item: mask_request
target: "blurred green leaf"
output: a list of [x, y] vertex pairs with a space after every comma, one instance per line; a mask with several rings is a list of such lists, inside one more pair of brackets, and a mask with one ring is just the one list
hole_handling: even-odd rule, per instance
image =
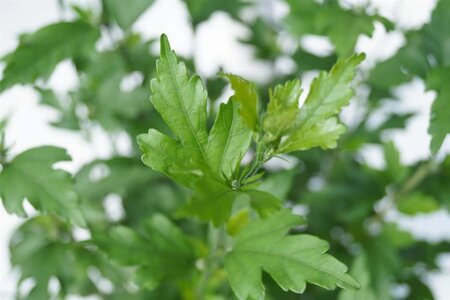
[[358, 38], [362, 33], [371, 37], [374, 30], [374, 23], [379, 17], [375, 15], [370, 15], [356, 10], [344, 9], [339, 6], [338, 1], [327, 1], [319, 2], [312, 0], [297, 1], [293, 0], [287, 0], [290, 10], [284, 21], [289, 31], [299, 36], [310, 34], [317, 35], [328, 36], [334, 45], [337, 53], [341, 57], [350, 55], [353, 51]]
[[113, 227], [107, 234], [98, 234], [94, 239], [101, 249], [106, 252], [111, 259], [123, 265], [136, 266], [138, 267], [135, 275], [138, 281], [148, 288], [152, 289], [158, 285], [161, 280], [172, 280], [184, 276], [192, 270], [194, 262], [194, 252], [186, 236], [168, 219], [163, 215], [157, 214], [145, 221], [142, 225], [141, 231], [137, 232], [129, 228], [122, 226]]
[[21, 153], [12, 160], [4, 165], [0, 177], [0, 194], [3, 199], [3, 203], [7, 211], [22, 216], [27, 216], [23, 207], [23, 200], [26, 198], [35, 209], [44, 213], [56, 214], [70, 220], [79, 226], [84, 224], [83, 217], [79, 211], [77, 194], [74, 190], [72, 180], [70, 174], [61, 170], [53, 169], [53, 164], [62, 161], [67, 161], [71, 159], [64, 149], [50, 146], [41, 146], [43, 147], [33, 148]]
[[118, 0], [103, 0], [105, 7], [108, 11], [108, 12], [121, 28], [128, 29], [146, 10], [149, 7], [153, 4], [154, 0], [134, 0], [130, 2], [126, 1]]
[[421, 213], [430, 213], [435, 211], [440, 208], [438, 202], [431, 196], [419, 193], [415, 193], [403, 197], [398, 201], [397, 208], [401, 212], [408, 215], [415, 215]]
[[3, 78], [0, 83], [0, 93], [16, 84], [25, 84], [32, 83], [39, 78], [47, 79], [52, 73], [57, 64], [63, 60], [77, 57], [88, 54], [93, 51], [96, 42], [100, 36], [99, 30], [87, 23], [79, 21], [69, 22], [55, 23], [42, 28], [34, 33], [23, 35], [20, 40], [19, 45], [15, 50], [1, 59], [7, 64], [3, 72]]
[[202, 22], [208, 19], [214, 12], [221, 11], [225, 12], [231, 15], [232, 17], [237, 18], [240, 9], [246, 5], [246, 1], [240, 0], [229, 0], [225, 1], [219, 0], [184, 0], [189, 11], [190, 17], [195, 28]]

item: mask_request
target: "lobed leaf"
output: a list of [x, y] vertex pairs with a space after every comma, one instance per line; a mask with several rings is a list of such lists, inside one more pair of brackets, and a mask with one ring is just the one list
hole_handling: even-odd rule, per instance
[[306, 287], [306, 281], [328, 289], [333, 289], [337, 286], [347, 289], [355, 290], [359, 288], [359, 284], [347, 273], [347, 267], [331, 256], [325, 253], [329, 247], [328, 243], [313, 236], [305, 234], [293, 235], [285, 235], [291, 228], [304, 222], [301, 218], [292, 214], [285, 209], [263, 220], [259, 220], [250, 224], [237, 234], [234, 248], [225, 256], [225, 267], [231, 287], [238, 299], [264, 299], [264, 286], [262, 282], [262, 271], [269, 273], [278, 285], [285, 291], [289, 290], [298, 293], [303, 293]]
[[23, 206], [23, 202], [25, 198], [29, 201], [34, 208], [44, 213], [53, 213], [70, 220], [77, 225], [84, 225], [84, 220], [78, 207], [78, 199], [72, 183], [71, 175], [63, 170], [56, 170], [51, 167], [57, 162], [70, 160], [70, 157], [64, 149], [51, 146], [43, 146], [30, 149], [18, 155], [10, 162], [5, 164], [0, 174], [0, 195], [6, 210], [10, 213], [14, 213], [20, 216], [26, 216]]
[[95, 43], [100, 36], [100, 31], [89, 24], [81, 21], [75, 21], [73, 22], [64, 22], [52, 24], [42, 28], [32, 34], [25, 35], [21, 37], [19, 45], [14, 52], [8, 54], [2, 59], [6, 64], [3, 74], [3, 78], [0, 82], [0, 93], [16, 84], [25, 84], [32, 83], [39, 78], [48, 78], [51, 74], [58, 63], [65, 59], [77, 57], [86, 53], [94, 49]]
[[334, 116], [339, 113], [340, 109], [348, 104], [354, 93], [349, 86], [355, 76], [355, 69], [361, 63], [364, 58], [364, 54], [358, 54], [346, 59], [339, 60], [328, 73], [322, 72], [313, 81], [308, 95], [296, 118], [295, 122], [285, 139], [281, 141], [277, 153], [285, 153], [293, 151], [308, 149], [314, 147], [319, 146], [323, 148], [333, 148], [337, 145], [336, 141], [341, 134], [345, 132], [345, 126], [339, 123]]
[[219, 174], [223, 174], [226, 178], [230, 178], [235, 169], [239, 164], [250, 145], [251, 139], [251, 132], [248, 130], [238, 112], [238, 104], [233, 101], [229, 101], [228, 103], [220, 105], [219, 112], [210, 133], [207, 148], [206, 150], [209, 164], [214, 173]]
[[230, 81], [231, 86], [235, 93], [232, 99], [240, 104], [239, 111], [244, 121], [249, 128], [254, 131], [257, 131], [258, 123], [258, 104], [259, 100], [256, 88], [254, 84], [246, 80], [239, 76], [231, 74], [224, 74], [222, 75]]

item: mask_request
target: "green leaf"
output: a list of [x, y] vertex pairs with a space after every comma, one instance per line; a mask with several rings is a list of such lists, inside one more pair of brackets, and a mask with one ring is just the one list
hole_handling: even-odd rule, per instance
[[393, 87], [412, 80], [416, 76], [424, 76], [429, 67], [429, 63], [426, 57], [426, 52], [424, 48], [424, 44], [421, 37], [418, 33], [414, 32], [408, 35], [408, 43], [397, 51], [398, 52], [392, 57], [377, 64], [370, 72], [368, 81], [372, 88], [373, 88], [387, 92]]
[[8, 54], [2, 59], [6, 64], [3, 74], [3, 78], [0, 82], [0, 93], [16, 84], [23, 84], [32, 83], [39, 78], [48, 78], [51, 74], [58, 63], [65, 59], [77, 57], [94, 50], [95, 43], [100, 35], [99, 30], [84, 22], [78, 21], [73, 22], [65, 22], [52, 24], [42, 28], [32, 34], [22, 36], [19, 45], [14, 52]]
[[143, 154], [142, 157], [142, 162], [154, 170], [161, 172], [172, 178], [175, 181], [186, 186], [193, 187], [196, 181], [195, 166], [189, 164], [189, 160], [186, 155], [181, 143], [165, 135], [154, 129], [149, 129], [148, 134], [141, 134], [136, 138]]
[[234, 18], [238, 18], [238, 14], [241, 8], [246, 5], [245, 1], [241, 0], [229, 0], [225, 1], [219, 0], [184, 0], [189, 11], [189, 14], [195, 27], [202, 22], [208, 19], [210, 15], [217, 11], [223, 11], [228, 13]]
[[401, 212], [408, 215], [415, 215], [421, 213], [430, 213], [435, 211], [440, 208], [439, 204], [435, 198], [431, 196], [417, 192], [410, 195], [401, 198], [397, 205], [397, 209]]
[[217, 226], [225, 222], [230, 217], [232, 210], [233, 202], [238, 193], [229, 186], [213, 176], [204, 176], [198, 181], [193, 195], [187, 204], [179, 213], [182, 216], [187, 214], [195, 216], [204, 221], [212, 221], [216, 227]]
[[321, 72], [318, 77], [313, 80], [309, 93], [297, 116], [295, 123], [288, 135], [281, 143], [276, 153], [285, 153], [298, 150], [302, 150], [318, 146], [325, 148], [335, 148], [338, 137], [345, 131], [344, 125], [340, 124], [334, 116], [338, 113], [343, 106], [347, 105], [354, 94], [354, 91], [349, 86], [355, 76], [355, 70], [364, 58], [364, 54], [358, 55], [354, 55], [347, 59], [342, 59], [338, 61], [328, 73]]
[[39, 93], [40, 97], [40, 102], [59, 111], [59, 118], [50, 124], [56, 127], [74, 130], [79, 130], [79, 121], [78, 117], [76, 113], [76, 107], [75, 102], [71, 94], [69, 97], [69, 101], [65, 102], [60, 99], [52, 90], [48, 89], [36, 88]]
[[160, 281], [179, 278], [190, 272], [194, 266], [194, 252], [188, 240], [178, 227], [163, 215], [156, 214], [144, 222], [140, 232], [134, 230], [124, 226], [113, 227], [107, 234], [94, 237], [94, 240], [100, 247], [113, 260], [125, 266], [138, 266], [136, 275], [139, 282], [149, 288], [154, 288]]
[[134, 0], [129, 2], [120, 0], [104, 0], [105, 6], [109, 13], [114, 19], [121, 28], [126, 29], [130, 27], [146, 10], [150, 6], [153, 4], [154, 0]]
[[148, 102], [148, 91], [142, 87], [138, 87], [133, 90], [125, 92], [120, 90], [120, 83], [123, 77], [123, 74], [108, 74], [99, 87], [91, 104], [95, 105], [94, 109], [92, 109], [92, 117], [97, 119], [104, 128], [107, 129], [116, 130], [122, 128], [124, 122], [129, 122], [130, 119], [134, 119], [146, 109], [150, 108], [150, 104]]
[[231, 86], [234, 91], [234, 95], [232, 99], [240, 104], [239, 111], [244, 121], [249, 128], [254, 131], [257, 131], [258, 123], [258, 104], [259, 100], [256, 88], [254, 84], [246, 80], [239, 76], [231, 74], [221, 74], [230, 81]]
[[294, 151], [309, 149], [315, 147], [320, 147], [323, 149], [332, 149], [337, 147], [337, 139], [346, 131], [346, 127], [337, 120], [337, 118], [331, 117], [316, 124], [308, 129], [299, 130], [289, 135], [287, 139], [281, 144], [281, 148], [277, 151], [280, 153], [286, 153]]
[[[366, 14], [361, 11], [341, 8], [337, 1], [329, 1], [319, 2], [312, 0], [294, 1], [296, 0], [288, 0], [287, 3], [290, 7], [290, 11], [284, 21], [289, 31], [300, 36], [308, 34], [320, 35], [329, 37], [335, 47], [336, 51], [339, 56], [347, 56], [352, 53], [358, 38], [361, 34], [365, 34], [371, 37], [374, 30], [374, 21], [381, 20], [379, 16]], [[386, 22], [388, 26], [390, 22]]]
[[381, 236], [391, 244], [395, 247], [399, 249], [402, 249], [413, 246], [415, 242], [415, 240], [412, 234], [399, 228], [398, 224], [394, 223], [386, 223], [383, 227], [381, 232]]
[[270, 174], [262, 181], [258, 187], [258, 190], [264, 191], [270, 193], [280, 199], [287, 199], [289, 192], [293, 187], [297, 173], [299, 172], [297, 167], [294, 168]]
[[431, 110], [431, 114], [430, 125], [428, 131], [432, 137], [430, 148], [433, 154], [436, 154], [439, 150], [447, 135], [450, 134], [450, 111], [449, 107], [450, 103], [450, 87], [448, 84], [448, 78], [450, 78], [450, 66], [445, 68], [438, 68], [430, 71], [427, 77], [427, 87], [437, 91], [437, 96], [433, 103]]
[[281, 201], [276, 197], [270, 193], [258, 190], [249, 190], [244, 193], [250, 197], [250, 206], [258, 213], [261, 218], [265, 218], [278, 211], [281, 207]]
[[250, 145], [251, 132], [244, 124], [245, 119], [239, 115], [238, 110], [241, 104], [231, 101], [221, 106], [219, 113], [209, 135], [206, 126], [206, 92], [198, 76], [189, 77], [186, 68], [183, 63], [178, 63], [175, 53], [171, 50], [167, 38], [164, 34], [161, 38], [161, 57], [157, 63], [158, 78], [153, 80], [151, 86], [153, 94], [151, 100], [157, 110], [177, 138], [171, 138], [151, 128], [148, 134], [138, 135], [138, 143], [143, 153], [142, 159], [145, 164], [158, 171], [166, 174], [176, 181], [194, 189], [193, 197], [180, 213], [182, 215], [193, 215], [204, 221], [213, 221], [215, 225], [221, 224], [228, 219], [236, 192], [232, 189], [229, 180]]
[[57, 162], [70, 160], [70, 157], [64, 149], [50, 146], [43, 146], [30, 149], [18, 155], [10, 162], [5, 164], [0, 176], [0, 195], [3, 199], [3, 203], [7, 211], [22, 216], [26, 216], [23, 206], [23, 201], [26, 197], [34, 208], [44, 213], [54, 213], [65, 218], [69, 219], [77, 225], [84, 225], [84, 220], [78, 208], [78, 200], [73, 185], [70, 174], [64, 171], [52, 169], [52, 165]]
[[[67, 291], [71, 291], [81, 295], [93, 294], [99, 291], [88, 273], [93, 267], [110, 280], [117, 276], [118, 271], [111, 267], [103, 255], [85, 243], [77, 243], [72, 239], [70, 226], [50, 216], [37, 216], [26, 221], [18, 228], [11, 239], [10, 245], [11, 261], [12, 265], [20, 271], [19, 285], [28, 279], [32, 279], [35, 284], [32, 289], [23, 299], [41, 299], [62, 298], [66, 296]], [[64, 288], [55, 293], [55, 291], [50, 292], [48, 286], [52, 278], [56, 279]]]
[[208, 145], [206, 150], [209, 163], [211, 168], [215, 173], [220, 175], [222, 174], [227, 178], [231, 178], [230, 177], [242, 159], [250, 144], [251, 140], [251, 131], [247, 128], [238, 112], [238, 104], [230, 100], [227, 104], [221, 104], [218, 115], [212, 128], [209, 137]]
[[285, 291], [289, 290], [298, 293], [303, 293], [308, 282], [321, 286], [327, 289], [333, 289], [337, 286], [353, 290], [358, 289], [359, 285], [350, 275], [346, 274], [347, 267], [329, 255], [325, 254], [329, 247], [328, 243], [313, 236], [305, 234], [291, 235], [285, 235], [293, 227], [303, 223], [301, 217], [293, 215], [285, 209], [266, 219], [255, 221], [247, 226], [237, 235], [234, 247], [225, 257], [225, 267], [231, 287], [238, 299], [264, 299], [264, 288], [261, 277], [263, 270], [269, 273], [278, 285]]
[[280, 139], [292, 126], [296, 118], [299, 111], [299, 98], [302, 92], [300, 80], [287, 81], [284, 85], [277, 85], [274, 90], [269, 91], [270, 100], [267, 107], [267, 110], [264, 116], [262, 125], [265, 133], [264, 139], [269, 143]]
[[195, 76], [190, 77], [184, 63], [178, 63], [176, 53], [170, 49], [170, 45], [166, 36], [162, 34], [161, 39], [161, 54], [160, 58], [157, 62], [157, 70], [158, 78], [151, 81], [151, 88], [152, 92], [151, 101], [166, 123], [180, 142], [185, 152], [191, 160], [200, 166], [205, 166], [207, 163], [206, 148], [208, 140], [208, 134], [206, 126], [206, 104], [207, 96], [206, 91], [199, 77]]
[[384, 156], [386, 163], [386, 170], [390, 177], [393, 182], [398, 183], [405, 179], [408, 174], [408, 169], [402, 165], [400, 158], [400, 154], [394, 143], [391, 141], [384, 144]]
[[376, 291], [374, 291], [372, 286], [370, 286], [370, 273], [367, 264], [367, 255], [363, 254], [359, 254], [355, 259], [350, 273], [353, 277], [357, 278], [361, 286], [361, 289], [357, 291], [345, 290], [341, 291], [339, 294], [338, 300], [358, 300], [362, 299], [367, 300], [379, 300], [378, 295]]

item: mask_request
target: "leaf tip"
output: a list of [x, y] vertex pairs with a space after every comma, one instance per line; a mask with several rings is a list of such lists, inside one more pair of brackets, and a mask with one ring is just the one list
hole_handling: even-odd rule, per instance
[[160, 51], [161, 55], [165, 55], [171, 51], [171, 49], [170, 45], [169, 40], [166, 34], [163, 33], [160, 38]]

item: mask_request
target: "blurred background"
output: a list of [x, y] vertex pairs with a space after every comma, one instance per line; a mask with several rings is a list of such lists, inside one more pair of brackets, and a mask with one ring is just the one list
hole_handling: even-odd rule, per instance
[[[229, 9], [225, 3], [224, 8], [193, 19], [185, 2], [178, 0], [156, 0], [131, 26], [131, 31], [143, 40], [157, 41], [147, 45], [152, 57], [158, 56], [158, 39], [161, 33], [167, 34], [177, 54], [187, 58], [203, 78], [211, 78], [211, 84], [215, 84], [215, 74], [221, 70], [238, 74], [263, 86], [276, 82], [278, 78], [300, 76], [306, 88], [318, 71], [308, 66], [301, 72], [296, 72], [309, 62], [302, 57], [298, 47], [324, 61], [332, 58], [336, 50], [334, 43], [327, 36], [305, 32], [297, 36], [279, 24], [290, 17], [293, 1], [269, 0], [255, 1], [238, 9]], [[130, 156], [133, 151], [133, 137], [120, 129], [109, 130], [106, 119], [91, 123], [88, 137], [83, 132], [58, 128], [50, 124], [61, 119], [60, 112], [49, 106], [44, 106], [40, 103], [42, 95], [32, 87], [17, 85], [0, 94], [0, 120], [8, 118], [6, 141], [11, 147], [12, 156], [32, 147], [43, 145], [56, 145], [67, 149], [74, 160], [57, 165], [74, 174], [84, 165], [96, 159], [107, 159], [115, 155]], [[394, 25], [389, 29], [382, 19], [373, 19], [373, 32], [357, 34], [354, 48], [356, 52], [366, 52], [367, 58], [360, 69], [367, 74], [380, 62], [394, 56], [400, 48], [408, 42], [404, 32], [417, 30], [430, 21], [431, 15], [436, 5], [436, 0], [344, 0], [339, 2], [342, 8], [377, 13]], [[420, 161], [428, 159], [430, 138], [428, 131], [431, 107], [437, 92], [427, 90], [424, 81], [418, 76], [411, 76], [411, 80], [402, 83], [392, 89], [392, 95], [384, 97], [369, 116], [369, 127], [375, 128], [393, 114], [412, 114], [403, 127], [383, 133], [383, 141], [392, 141], [399, 150], [401, 164], [412, 167]], [[79, 17], [71, 6], [94, 11], [101, 9], [101, 2], [92, 0], [77, 1], [37, 0], [0, 0], [0, 57], [17, 48], [20, 34], [33, 32], [46, 25], [63, 20], [72, 20]], [[412, 233], [417, 240], [429, 242], [431, 247], [443, 241], [450, 241], [450, 216], [447, 210], [440, 209], [431, 213], [409, 216], [393, 211], [386, 217], [396, 221], [402, 229]], [[5, 212], [0, 204], [0, 299], [13, 299], [19, 272], [10, 265], [8, 243], [13, 233], [24, 220]], [[72, 61], [68, 59], [58, 63], [45, 86], [62, 96], [80, 87], [80, 79]], [[423, 280], [428, 283], [436, 299], [441, 300], [450, 299], [450, 255], [440, 255], [436, 264], [440, 267], [423, 275]], [[341, 113], [341, 119], [351, 128], [356, 128], [365, 116], [364, 108], [369, 98], [373, 96], [367, 86], [361, 85], [358, 89], [357, 99]], [[376, 170], [384, 170], [386, 166], [382, 143], [364, 143], [358, 150], [358, 160]], [[104, 30], [95, 47], [99, 52], [111, 49], [123, 36], [122, 31], [113, 29], [109, 31]], [[143, 81], [142, 75], [138, 70], [127, 74], [120, 82], [121, 91], [131, 91]], [[115, 216], [123, 214], [123, 209], [113, 198], [106, 207], [106, 213]], [[292, 157], [290, 163], [282, 160], [271, 162], [267, 168], [288, 169], [295, 165], [296, 158]], [[442, 161], [450, 151], [450, 141], [448, 137], [438, 155], [438, 160]], [[218, 102], [226, 100], [232, 93], [228, 86], [217, 94]], [[32, 215], [36, 212], [29, 205], [26, 210]], [[81, 299], [75, 295], [68, 299]], [[80, 230], [77, 234], [83, 236], [84, 232]], [[0, 70], [6, 66], [2, 61]], [[353, 35], [351, 27], [346, 29]], [[114, 143], [109, 142], [114, 136]]]

